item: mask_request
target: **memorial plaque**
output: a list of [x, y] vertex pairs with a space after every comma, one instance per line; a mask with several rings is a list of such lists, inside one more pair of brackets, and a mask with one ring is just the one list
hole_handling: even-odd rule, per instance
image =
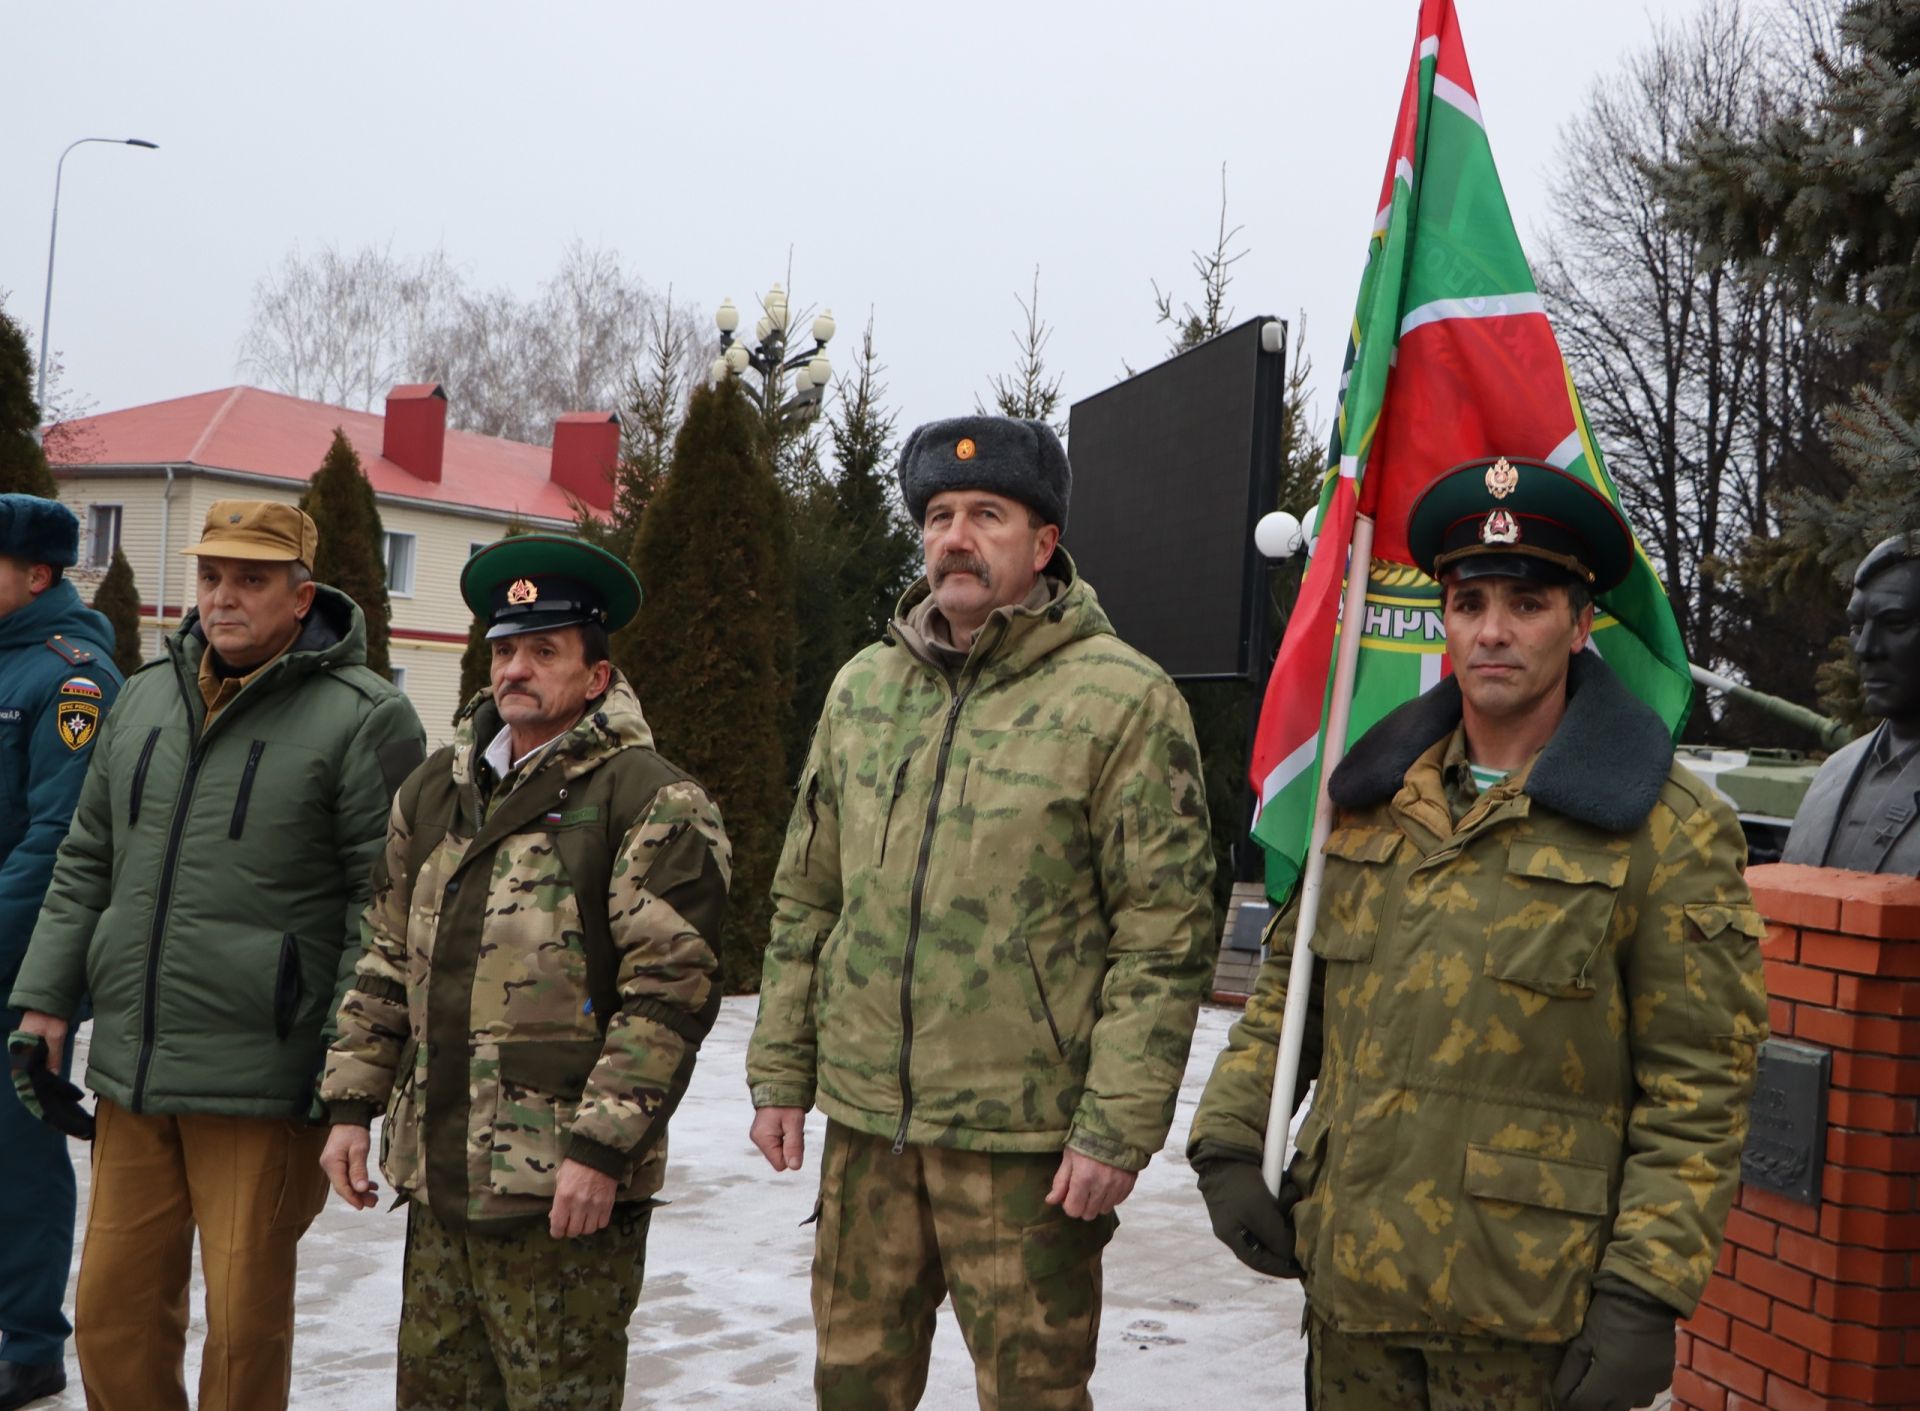
[[1227, 949], [1257, 953], [1261, 948], [1263, 935], [1272, 915], [1271, 905], [1264, 902], [1246, 902], [1238, 906], [1226, 940]]
[[1750, 1128], [1741, 1163], [1742, 1183], [1812, 1205], [1819, 1205], [1827, 1123], [1827, 1097], [1831, 1058], [1829, 1050], [1771, 1038], [1760, 1046], [1756, 1084], [1750, 1107]]

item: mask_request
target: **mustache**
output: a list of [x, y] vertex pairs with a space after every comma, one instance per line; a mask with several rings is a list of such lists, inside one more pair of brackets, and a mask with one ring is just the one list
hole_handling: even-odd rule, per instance
[[982, 557], [966, 553], [952, 553], [941, 558], [933, 567], [933, 582], [936, 586], [952, 573], [965, 572], [977, 577], [986, 586], [991, 587], [990, 567]]

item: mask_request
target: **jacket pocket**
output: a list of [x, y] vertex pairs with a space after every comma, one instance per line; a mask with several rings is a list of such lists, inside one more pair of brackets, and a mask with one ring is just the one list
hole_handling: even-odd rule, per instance
[[1618, 893], [1626, 879], [1629, 865], [1626, 854], [1519, 838], [1510, 845], [1505, 876], [1501, 881], [1483, 969], [1487, 975], [1549, 996], [1586, 999], [1596, 992], [1594, 968], [1611, 942]]
[[266, 746], [265, 740], [255, 739], [251, 745], [238, 788], [229, 828], [229, 839], [238, 840], [242, 835], [251, 793], [260, 761]]
[[1600, 1164], [1541, 1156], [1535, 1153], [1468, 1144], [1462, 1186], [1477, 1235], [1455, 1266], [1448, 1287], [1452, 1313], [1466, 1331], [1542, 1341], [1570, 1339], [1582, 1326], [1592, 1272], [1597, 1265], [1601, 1231], [1609, 1211], [1609, 1169]]
[[129, 810], [128, 823], [130, 829], [138, 823], [144, 786], [153, 753], [162, 732], [161, 727], [155, 725], [149, 731], [138, 756], [129, 791]]
[[819, 825], [819, 773], [817, 767], [808, 773], [803, 788], [805, 819], [805, 834], [799, 861], [799, 872], [803, 877], [809, 873], [812, 852]]
[[1294, 1256], [1311, 1273], [1315, 1242], [1323, 1225], [1328, 1196], [1320, 1179], [1327, 1155], [1330, 1125], [1318, 1103], [1310, 1107], [1298, 1133], [1296, 1148], [1286, 1173], [1303, 1194], [1292, 1210], [1295, 1239]]
[[417, 1040], [409, 1036], [403, 1045], [396, 1064], [394, 1088], [385, 1111], [381, 1137], [380, 1167], [397, 1194], [417, 1189], [422, 1165], [421, 1115], [416, 1097]]
[[[1686, 903], [1685, 990], [1694, 1032], [1717, 1040], [1736, 1039], [1751, 1045], [1758, 1040], [1764, 1007], [1764, 983], [1757, 948], [1767, 929], [1755, 907], [1738, 903]], [[1749, 1016], [1744, 1028], [1736, 1016]]]
[[498, 1195], [550, 1199], [554, 1192], [557, 1169], [564, 1156], [568, 1133], [587, 1081], [605, 1046], [596, 1039], [516, 1041], [499, 1044], [498, 1098], [492, 1126], [489, 1188]]
[[1038, 1015], [1044, 1022], [1057, 1052], [1064, 1057], [1067, 1051], [1062, 1034], [1046, 994], [1046, 989], [1029, 942], [1023, 936], [1020, 940], [1021, 949], [1027, 961], [1027, 972], [1032, 982], [1032, 1004]]
[[273, 996], [273, 1022], [276, 1035], [282, 1042], [288, 1038], [295, 1024], [305, 992], [303, 969], [296, 938], [289, 933], [283, 935], [279, 952]]
[[899, 803], [906, 789], [908, 769], [912, 758], [911, 754], [900, 760], [893, 773], [888, 794], [883, 807], [876, 866], [884, 866], [888, 850], [891, 831]]
[[1366, 962], [1374, 952], [1401, 838], [1396, 829], [1375, 827], [1342, 827], [1333, 831], [1323, 849], [1330, 860], [1310, 947], [1319, 957], [1331, 961]]

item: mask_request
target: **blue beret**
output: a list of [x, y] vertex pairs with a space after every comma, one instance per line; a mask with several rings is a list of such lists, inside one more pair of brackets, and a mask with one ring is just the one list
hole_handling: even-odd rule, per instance
[[898, 474], [904, 503], [916, 524], [923, 524], [928, 503], [935, 494], [950, 490], [983, 490], [1011, 498], [1036, 510], [1045, 521], [1065, 529], [1072, 477], [1066, 452], [1052, 428], [1045, 421], [978, 415], [946, 419], [925, 424], [911, 432], [902, 450]]
[[0, 494], [0, 553], [33, 563], [42, 563], [58, 567], [72, 567], [78, 559], [79, 523], [73, 511], [57, 501], [20, 493]]

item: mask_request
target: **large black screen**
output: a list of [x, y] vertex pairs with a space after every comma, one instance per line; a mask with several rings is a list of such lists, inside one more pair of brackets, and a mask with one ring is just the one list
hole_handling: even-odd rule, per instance
[[1281, 461], [1281, 423], [1285, 388], [1283, 323], [1271, 353], [1263, 348], [1262, 327], [1274, 320], [1259, 317], [1072, 406], [1069, 445], [1073, 482], [1065, 544], [1122, 638], [1151, 657], [1176, 679], [1249, 678], [1256, 669], [1255, 637], [1264, 631], [1265, 567], [1253, 543], [1253, 523], [1274, 504]]

